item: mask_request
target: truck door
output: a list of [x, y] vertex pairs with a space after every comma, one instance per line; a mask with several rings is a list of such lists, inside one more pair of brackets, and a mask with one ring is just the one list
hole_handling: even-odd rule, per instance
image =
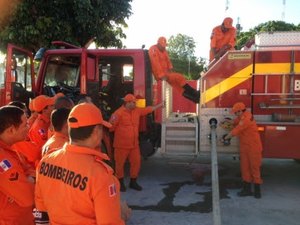
[[7, 54], [3, 64], [5, 67], [1, 75], [0, 84], [1, 85], [0, 92], [0, 97], [1, 105], [5, 105], [11, 101], [22, 101], [28, 105], [30, 97], [33, 97], [33, 92], [35, 89], [34, 66], [33, 63], [33, 56], [31, 52], [13, 45], [8, 43]]

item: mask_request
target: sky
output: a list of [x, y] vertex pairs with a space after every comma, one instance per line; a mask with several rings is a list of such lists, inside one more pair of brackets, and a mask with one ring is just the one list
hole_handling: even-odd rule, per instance
[[[157, 42], [158, 37], [163, 36], [167, 38], [173, 35], [182, 34], [192, 37], [196, 43], [195, 56], [199, 57], [208, 58], [211, 32], [214, 27], [221, 24], [224, 18], [228, 16], [232, 17], [234, 21], [233, 23], [236, 24], [238, 19], [243, 29], [242, 31], [246, 31], [260, 24], [273, 20], [277, 21], [280, 20], [297, 25], [300, 23], [300, 0], [208, 0], [133, 0], [131, 4], [133, 13], [127, 21], [128, 28], [123, 29], [127, 37], [123, 42], [127, 48], [139, 48], [144, 44], [147, 49]], [[225, 10], [227, 4], [228, 10]]]

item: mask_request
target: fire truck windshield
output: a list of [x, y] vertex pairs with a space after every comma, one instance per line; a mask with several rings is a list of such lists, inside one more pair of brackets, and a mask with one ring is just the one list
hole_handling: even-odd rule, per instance
[[79, 85], [80, 57], [74, 56], [63, 57], [61, 56], [51, 56], [50, 60], [49, 60], [45, 70], [44, 89], [45, 94], [52, 96], [59, 92], [66, 94], [71, 94], [79, 89]]

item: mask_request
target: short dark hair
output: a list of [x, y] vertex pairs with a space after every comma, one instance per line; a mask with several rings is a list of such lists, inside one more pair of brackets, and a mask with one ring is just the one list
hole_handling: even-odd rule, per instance
[[55, 109], [64, 108], [70, 108], [72, 107], [74, 103], [73, 103], [72, 99], [68, 98], [70, 97], [64, 96], [60, 96], [62, 97], [57, 98], [55, 102], [54, 107]]
[[[69, 134], [72, 141], [79, 140], [84, 140], [90, 137], [94, 129], [97, 125], [90, 125], [92, 126], [87, 126], [76, 128], [69, 128]], [[77, 120], [75, 118], [71, 118], [68, 120], [73, 120], [73, 119]], [[74, 122], [76, 122], [75, 120]]]
[[65, 123], [67, 123], [68, 116], [70, 112], [70, 109], [64, 108], [59, 108], [54, 110], [51, 115], [51, 122], [55, 131], [61, 131]]
[[24, 111], [18, 107], [9, 105], [8, 105], [0, 108], [0, 134], [2, 134], [5, 130], [11, 126], [15, 126], [17, 128], [21, 125], [22, 121], [21, 117], [24, 115]]
[[86, 94], [80, 94], [78, 104], [84, 103], [88, 102], [87, 98], [89, 97], [90, 98], [92, 97]]
[[13, 106], [15, 106], [21, 108], [22, 110], [26, 110], [27, 109], [25, 103], [24, 103], [20, 101], [12, 101], [8, 103], [8, 105]]

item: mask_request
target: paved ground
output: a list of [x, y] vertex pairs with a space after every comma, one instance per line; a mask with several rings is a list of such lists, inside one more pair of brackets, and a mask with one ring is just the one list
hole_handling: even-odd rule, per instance
[[[139, 183], [144, 187], [143, 191], [139, 192], [129, 189], [124, 193], [122, 193], [122, 199], [126, 201], [133, 210], [132, 216], [126, 225], [165, 225], [169, 224], [176, 225], [212, 225], [211, 181], [210, 172], [210, 160], [209, 156], [200, 156], [196, 159], [192, 158], [164, 158], [157, 154], [142, 162], [142, 168]], [[237, 197], [237, 193], [241, 186], [239, 174], [239, 161], [234, 159], [230, 156], [219, 156], [219, 170], [221, 217], [222, 225], [300, 225], [300, 164], [290, 160], [264, 159], [262, 171], [264, 182], [262, 186], [262, 198], [258, 200], [253, 197]]]

